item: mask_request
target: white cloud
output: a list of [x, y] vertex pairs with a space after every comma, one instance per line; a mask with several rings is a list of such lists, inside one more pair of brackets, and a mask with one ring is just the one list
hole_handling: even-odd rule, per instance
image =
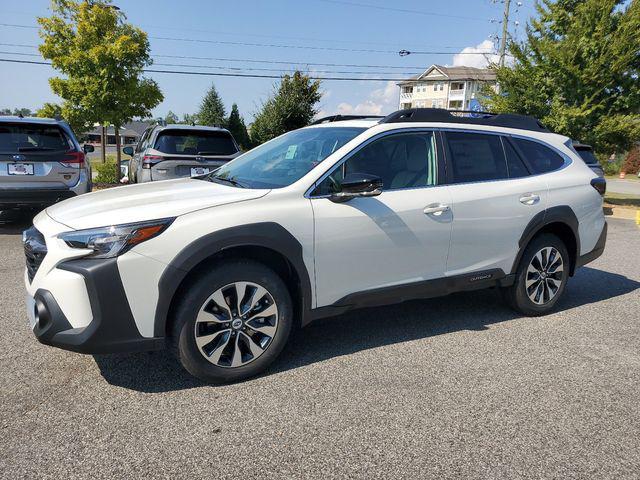
[[490, 40], [486, 40], [473, 47], [465, 47], [460, 53], [453, 56], [453, 66], [466, 66], [480, 68], [486, 68], [491, 63], [497, 63], [499, 59], [498, 55], [489, 53], [482, 55], [476, 54], [482, 52], [493, 52], [494, 48], [493, 42]]
[[397, 107], [398, 91], [398, 87], [393, 81], [389, 81], [381, 88], [376, 89], [370, 92], [365, 100], [354, 105], [350, 103], [346, 102], [339, 103], [335, 109], [335, 114], [342, 114], [346, 115], [350, 114], [367, 115], [382, 115], [394, 111]]

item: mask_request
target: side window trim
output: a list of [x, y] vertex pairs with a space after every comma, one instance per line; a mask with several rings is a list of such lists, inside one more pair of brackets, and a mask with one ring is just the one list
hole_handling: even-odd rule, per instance
[[392, 135], [429, 133], [433, 133], [436, 146], [436, 163], [438, 167], [438, 177], [436, 185], [428, 185], [421, 187], [412, 187], [392, 190], [392, 191], [427, 188], [431, 188], [442, 185], [441, 169], [442, 157], [440, 157], [442, 147], [438, 139], [438, 134], [439, 130], [436, 128], [423, 128], [410, 128], [388, 131], [375, 135], [359, 145], [349, 152], [337, 162], [326, 172], [317, 179], [306, 191], [304, 197], [309, 199], [326, 198], [331, 195], [312, 195], [315, 190], [326, 178], [332, 174], [339, 168], [343, 169], [344, 175], [344, 164], [353, 156], [373, 142]]

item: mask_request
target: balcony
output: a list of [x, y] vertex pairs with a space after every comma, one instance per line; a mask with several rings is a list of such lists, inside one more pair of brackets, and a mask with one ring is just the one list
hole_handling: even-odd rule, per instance
[[412, 92], [406, 93], [401, 92], [400, 95], [400, 99], [403, 100], [409, 100], [409, 101], [413, 98], [413, 94]]

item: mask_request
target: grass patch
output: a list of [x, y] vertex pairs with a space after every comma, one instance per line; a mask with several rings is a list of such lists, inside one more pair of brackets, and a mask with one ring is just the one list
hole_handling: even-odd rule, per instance
[[[89, 158], [89, 161], [92, 167], [94, 167], [97, 165], [102, 164], [101, 156], [97, 155], [99, 156], [94, 156]], [[107, 156], [106, 154], [106, 163], [110, 162], [115, 163], [116, 161], [116, 155], [112, 154], [108, 154]], [[124, 155], [123, 158], [124, 160]]]
[[604, 200], [605, 206], [609, 206], [622, 207], [627, 208], [640, 209], [640, 195], [633, 195], [614, 193], [606, 193]]

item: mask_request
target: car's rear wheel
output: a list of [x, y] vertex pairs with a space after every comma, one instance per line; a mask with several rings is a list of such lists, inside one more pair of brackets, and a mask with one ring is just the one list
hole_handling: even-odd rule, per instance
[[287, 287], [277, 274], [265, 266], [252, 261], [239, 260], [218, 265], [190, 282], [175, 312], [173, 320], [173, 335], [174, 349], [183, 365], [188, 372], [206, 382], [215, 383], [238, 381], [258, 374], [265, 370], [281, 352], [288, 339], [293, 321], [291, 300]]
[[546, 314], [553, 309], [563, 293], [569, 276], [570, 262], [568, 251], [561, 239], [552, 234], [541, 234], [533, 239], [524, 251], [516, 272], [516, 277], [513, 285], [503, 290], [505, 298], [511, 307], [523, 314], [533, 316]]

